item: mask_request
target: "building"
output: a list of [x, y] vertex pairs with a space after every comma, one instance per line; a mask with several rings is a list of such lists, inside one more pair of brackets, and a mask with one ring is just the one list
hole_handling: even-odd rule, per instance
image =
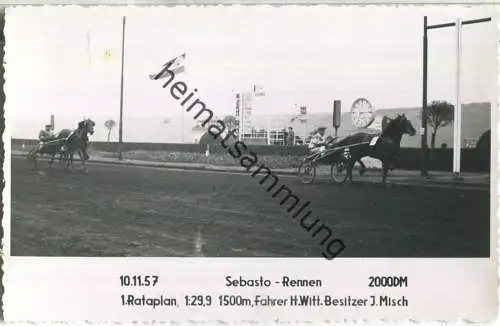
[[[421, 138], [418, 132], [421, 126], [420, 107], [414, 107], [412, 108], [402, 108], [380, 109], [375, 111], [375, 121], [366, 129], [358, 129], [352, 125], [350, 111], [343, 112], [341, 116], [341, 125], [338, 130], [338, 136], [341, 137], [347, 136], [360, 131], [370, 131], [375, 133], [380, 132], [382, 118], [385, 116], [393, 118], [398, 114], [404, 113], [417, 131], [416, 135], [412, 137], [406, 136], [402, 138], [401, 147], [421, 147]], [[480, 102], [464, 104], [462, 110], [462, 148], [475, 147], [475, 143], [478, 141], [482, 134], [491, 128], [491, 103]], [[328, 112], [326, 113], [309, 113], [307, 119], [307, 124], [298, 121], [286, 124], [284, 122], [289, 121], [294, 116], [288, 115], [273, 116], [271, 127], [270, 129], [282, 128], [286, 125], [291, 125], [294, 129], [296, 134], [301, 136], [305, 134], [305, 130], [311, 132], [315, 126], [323, 126], [327, 127], [326, 135], [334, 135], [333, 120], [332, 113]], [[453, 123], [439, 129], [436, 136], [436, 147], [440, 147], [444, 143], [449, 148], [453, 148]], [[253, 115], [253, 122], [254, 126], [266, 126], [269, 116]], [[431, 132], [431, 128], [428, 126], [428, 142], [430, 146]]]

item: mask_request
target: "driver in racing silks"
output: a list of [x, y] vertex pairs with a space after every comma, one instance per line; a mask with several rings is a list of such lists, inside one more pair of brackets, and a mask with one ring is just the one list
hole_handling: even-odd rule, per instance
[[328, 142], [326, 137], [325, 136], [326, 127], [318, 127], [313, 134], [310, 141], [308, 146], [312, 154], [313, 153], [318, 153], [323, 152], [327, 149], [326, 148]]

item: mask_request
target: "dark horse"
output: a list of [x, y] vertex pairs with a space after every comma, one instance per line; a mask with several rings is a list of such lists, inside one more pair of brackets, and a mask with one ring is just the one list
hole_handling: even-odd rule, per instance
[[51, 154], [51, 159], [49, 165], [53, 163], [56, 155], [60, 153], [60, 161], [66, 161], [68, 169], [73, 162], [73, 155], [77, 150], [82, 161], [82, 165], [85, 171], [85, 162], [88, 158], [87, 152], [88, 134], [93, 134], [94, 130], [95, 122], [89, 119], [84, 120], [79, 122], [77, 130], [63, 129], [54, 137], [46, 140], [46, 142], [37, 147], [28, 154], [28, 158], [34, 161], [34, 169], [37, 165], [37, 154]]
[[[352, 176], [352, 171], [356, 162], [367, 156], [375, 158], [382, 162], [383, 170], [383, 175], [382, 184], [386, 186], [386, 180], [389, 168], [393, 165], [400, 148], [400, 144], [403, 134], [415, 135], [416, 131], [404, 114], [398, 114], [396, 118], [390, 120], [380, 135], [375, 135], [361, 132], [347, 137], [337, 142], [335, 146], [349, 146], [350, 152], [350, 157], [347, 166], [347, 173], [350, 183], [353, 183]], [[373, 145], [374, 136], [378, 138]]]

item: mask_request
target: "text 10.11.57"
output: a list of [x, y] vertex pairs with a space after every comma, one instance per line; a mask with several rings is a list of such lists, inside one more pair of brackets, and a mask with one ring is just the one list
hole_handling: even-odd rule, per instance
[[157, 285], [159, 278], [159, 276], [155, 275], [120, 275], [119, 280], [120, 278], [120, 286], [124, 286], [139, 287], [143, 286], [144, 287], [152, 286], [153, 287]]

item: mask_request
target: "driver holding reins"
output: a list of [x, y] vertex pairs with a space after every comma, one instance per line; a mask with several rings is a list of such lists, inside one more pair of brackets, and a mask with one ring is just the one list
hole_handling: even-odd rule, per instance
[[54, 129], [52, 125], [45, 125], [45, 129], [42, 129], [39, 134], [39, 138], [40, 142], [44, 142], [54, 137], [55, 137]]
[[310, 142], [308, 146], [312, 154], [313, 153], [318, 153], [323, 152], [325, 151], [327, 146], [333, 139], [328, 139], [325, 135], [326, 127], [321, 126], [323, 127], [318, 127], [312, 136]]

